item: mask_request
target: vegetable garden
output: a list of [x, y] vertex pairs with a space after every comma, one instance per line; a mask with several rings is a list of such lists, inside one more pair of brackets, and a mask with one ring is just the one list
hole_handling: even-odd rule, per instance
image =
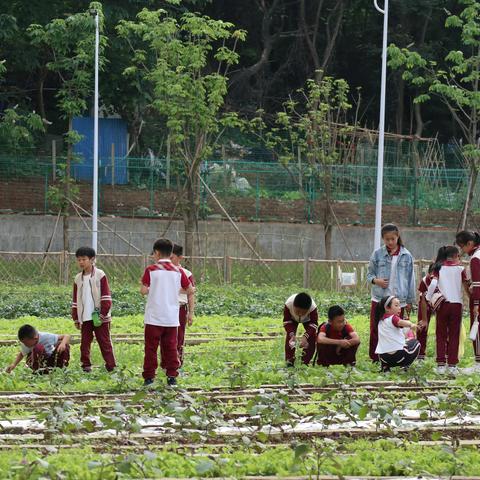
[[[69, 368], [46, 375], [33, 375], [28, 368], [17, 368], [12, 374], [0, 373], [0, 469], [3, 478], [107, 479], [128, 478], [248, 477], [331, 478], [377, 476], [475, 477], [480, 471], [479, 435], [480, 429], [480, 378], [462, 375], [452, 380], [434, 374], [433, 337], [429, 341], [429, 359], [406, 372], [382, 374], [368, 360], [368, 298], [312, 292], [323, 316], [329, 304], [342, 303], [362, 340], [356, 369], [295, 366], [284, 368], [281, 305], [292, 289], [283, 288], [200, 285], [198, 295], [198, 316], [187, 332], [186, 359], [177, 388], [165, 387], [161, 372], [152, 389], [142, 387], [143, 329], [142, 302], [135, 287], [113, 288], [115, 312], [111, 331], [119, 368], [110, 374], [103, 369], [99, 349], [93, 348], [94, 371], [87, 375], [80, 368], [76, 331], [68, 316], [68, 287], [16, 287], [5, 285], [0, 290], [0, 361], [6, 366], [18, 349], [15, 333], [20, 325], [30, 322], [39, 329], [72, 333], [72, 358]], [[461, 367], [472, 363], [469, 346]]]

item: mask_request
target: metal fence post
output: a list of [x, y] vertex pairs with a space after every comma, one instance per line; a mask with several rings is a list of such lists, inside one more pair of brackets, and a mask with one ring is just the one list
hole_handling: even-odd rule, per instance
[[69, 268], [70, 270], [69, 261], [69, 252], [65, 250], [63, 252], [64, 259], [63, 262], [64, 262], [63, 275], [63, 283], [64, 285], [68, 285], [69, 281]]
[[225, 284], [229, 284], [231, 283], [232, 265], [232, 258], [228, 256], [224, 256], [224, 282]]
[[306, 256], [303, 263], [303, 287], [304, 289], [308, 289], [310, 285], [310, 267], [309, 258], [310, 257]]

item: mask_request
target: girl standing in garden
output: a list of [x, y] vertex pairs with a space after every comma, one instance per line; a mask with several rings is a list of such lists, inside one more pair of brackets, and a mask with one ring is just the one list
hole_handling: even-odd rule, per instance
[[[477, 232], [469, 231], [461, 231], [456, 236], [456, 243], [461, 249], [463, 253], [467, 254], [470, 258], [469, 267], [467, 270], [467, 278], [470, 283], [470, 300], [469, 304], [470, 310], [470, 324], [472, 325], [479, 314], [480, 302], [480, 236]], [[480, 373], [480, 340], [478, 331], [476, 337], [473, 341], [473, 346], [475, 358], [475, 363], [473, 367], [469, 369], [465, 369], [465, 373]]]
[[425, 298], [432, 304], [436, 311], [436, 350], [437, 374], [443, 374], [448, 373], [456, 376], [459, 372], [457, 366], [459, 359], [459, 348], [462, 317], [463, 298], [462, 285], [468, 290], [467, 280], [464, 267], [460, 263], [458, 248], [454, 246], [446, 246], [440, 248], [435, 265], [432, 279]]
[[376, 349], [378, 341], [378, 328], [375, 319], [375, 313], [377, 305], [381, 299], [392, 295], [399, 299], [401, 311], [399, 313], [400, 318], [404, 318], [405, 312], [408, 319], [416, 294], [415, 287], [414, 260], [411, 254], [403, 244], [398, 227], [393, 224], [387, 224], [382, 227], [381, 234], [384, 245], [372, 253], [368, 269], [367, 281], [372, 284], [370, 324], [370, 336], [369, 353], [371, 360], [375, 362], [379, 359]]

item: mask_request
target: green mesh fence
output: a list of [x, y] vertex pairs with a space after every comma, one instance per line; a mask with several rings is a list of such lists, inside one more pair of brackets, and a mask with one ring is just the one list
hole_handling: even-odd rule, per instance
[[[272, 162], [251, 161], [249, 155], [238, 159], [214, 159], [204, 162], [201, 167], [202, 178], [217, 195], [229, 213], [238, 220], [269, 221], [322, 222], [324, 208], [325, 172], [316, 171], [301, 158], [287, 166]], [[435, 155], [424, 145], [416, 145], [412, 142], [401, 142], [394, 145], [387, 143], [384, 182], [384, 207], [389, 214], [400, 216], [403, 224], [439, 225], [450, 226], [455, 222], [455, 213], [461, 210], [465, 199], [468, 174], [460, 165], [458, 150], [448, 146], [438, 146]], [[180, 209], [175, 209], [178, 190], [184, 184], [175, 162], [160, 158], [102, 158], [100, 162], [99, 210], [101, 214], [135, 217], [169, 218], [174, 213], [179, 216]], [[60, 182], [62, 158], [57, 156], [54, 163], [50, 157], [0, 156], [0, 212], [56, 213], [47, 193]], [[352, 162], [328, 166], [334, 208], [341, 223], [372, 224], [376, 185], [376, 149], [372, 145], [360, 143], [347, 159]], [[206, 190], [201, 190], [200, 219], [215, 219], [222, 214]], [[77, 181], [78, 203], [87, 210], [91, 210], [92, 185], [85, 181]], [[479, 195], [474, 195], [474, 211], [480, 210]], [[126, 165], [120, 174], [117, 168], [122, 162]]]

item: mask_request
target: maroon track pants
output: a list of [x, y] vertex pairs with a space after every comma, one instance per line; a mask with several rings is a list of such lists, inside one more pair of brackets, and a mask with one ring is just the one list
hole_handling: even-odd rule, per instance
[[95, 336], [105, 363], [105, 367], [107, 371], [111, 371], [116, 367], [116, 363], [112, 344], [110, 334], [110, 322], [104, 322], [100, 327], [93, 327], [93, 321], [82, 322], [81, 331], [81, 343], [80, 345], [82, 369], [89, 369], [91, 366], [90, 354], [92, 341]]
[[343, 349], [339, 349], [337, 345], [333, 345], [317, 344], [317, 364], [322, 366], [339, 365], [355, 365], [356, 361], [356, 353], [358, 349], [359, 345], [356, 345], [349, 348]]
[[[473, 348], [476, 362], [480, 362], [480, 330], [479, 328], [479, 333], [477, 333], [477, 338], [472, 342], [473, 344]], [[472, 326], [474, 322], [475, 318], [474, 316], [473, 309], [474, 305], [472, 301], [470, 301], [470, 326]]]
[[32, 350], [32, 351], [27, 357], [26, 361], [28, 366], [34, 371], [42, 369], [46, 371], [56, 367], [61, 368], [68, 366], [70, 355], [70, 346], [66, 345], [65, 351], [58, 353], [56, 347], [52, 355], [47, 356], [43, 345], [37, 344]]
[[[375, 312], [378, 302], [373, 301], [371, 302], [370, 321], [370, 328], [369, 351], [369, 355], [371, 360], [375, 362], [379, 360], [378, 354], [375, 353], [376, 348], [378, 343], [378, 327], [375, 320]], [[403, 320], [405, 311], [403, 307], [401, 310], [400, 316]]]
[[458, 303], [445, 302], [440, 307], [436, 316], [436, 348], [437, 352], [436, 357], [437, 364], [442, 365], [448, 364], [452, 366], [458, 364], [458, 354], [460, 333], [462, 317], [462, 304]]
[[177, 348], [177, 327], [165, 327], [146, 324], [144, 333], [145, 341], [143, 379], [151, 379], [155, 378], [156, 370], [158, 367], [158, 348], [160, 345], [161, 359], [161, 368], [165, 370], [168, 377], [174, 377], [178, 376], [178, 369], [180, 365]]
[[177, 348], [180, 365], [181, 366], [183, 365], [184, 351], [185, 334], [187, 322], [187, 317], [188, 309], [186, 305], [181, 305], [179, 311], [179, 320], [180, 324], [177, 331]]
[[[307, 365], [309, 364], [314, 355], [316, 346], [316, 335], [311, 336], [313, 337], [308, 338], [308, 344], [307, 348], [303, 349], [302, 362]], [[290, 347], [289, 343], [291, 338], [287, 333], [285, 341], [285, 361], [292, 363], [295, 361], [295, 353], [296, 349]], [[298, 324], [295, 325], [294, 335], [296, 335], [297, 327], [298, 329]]]

